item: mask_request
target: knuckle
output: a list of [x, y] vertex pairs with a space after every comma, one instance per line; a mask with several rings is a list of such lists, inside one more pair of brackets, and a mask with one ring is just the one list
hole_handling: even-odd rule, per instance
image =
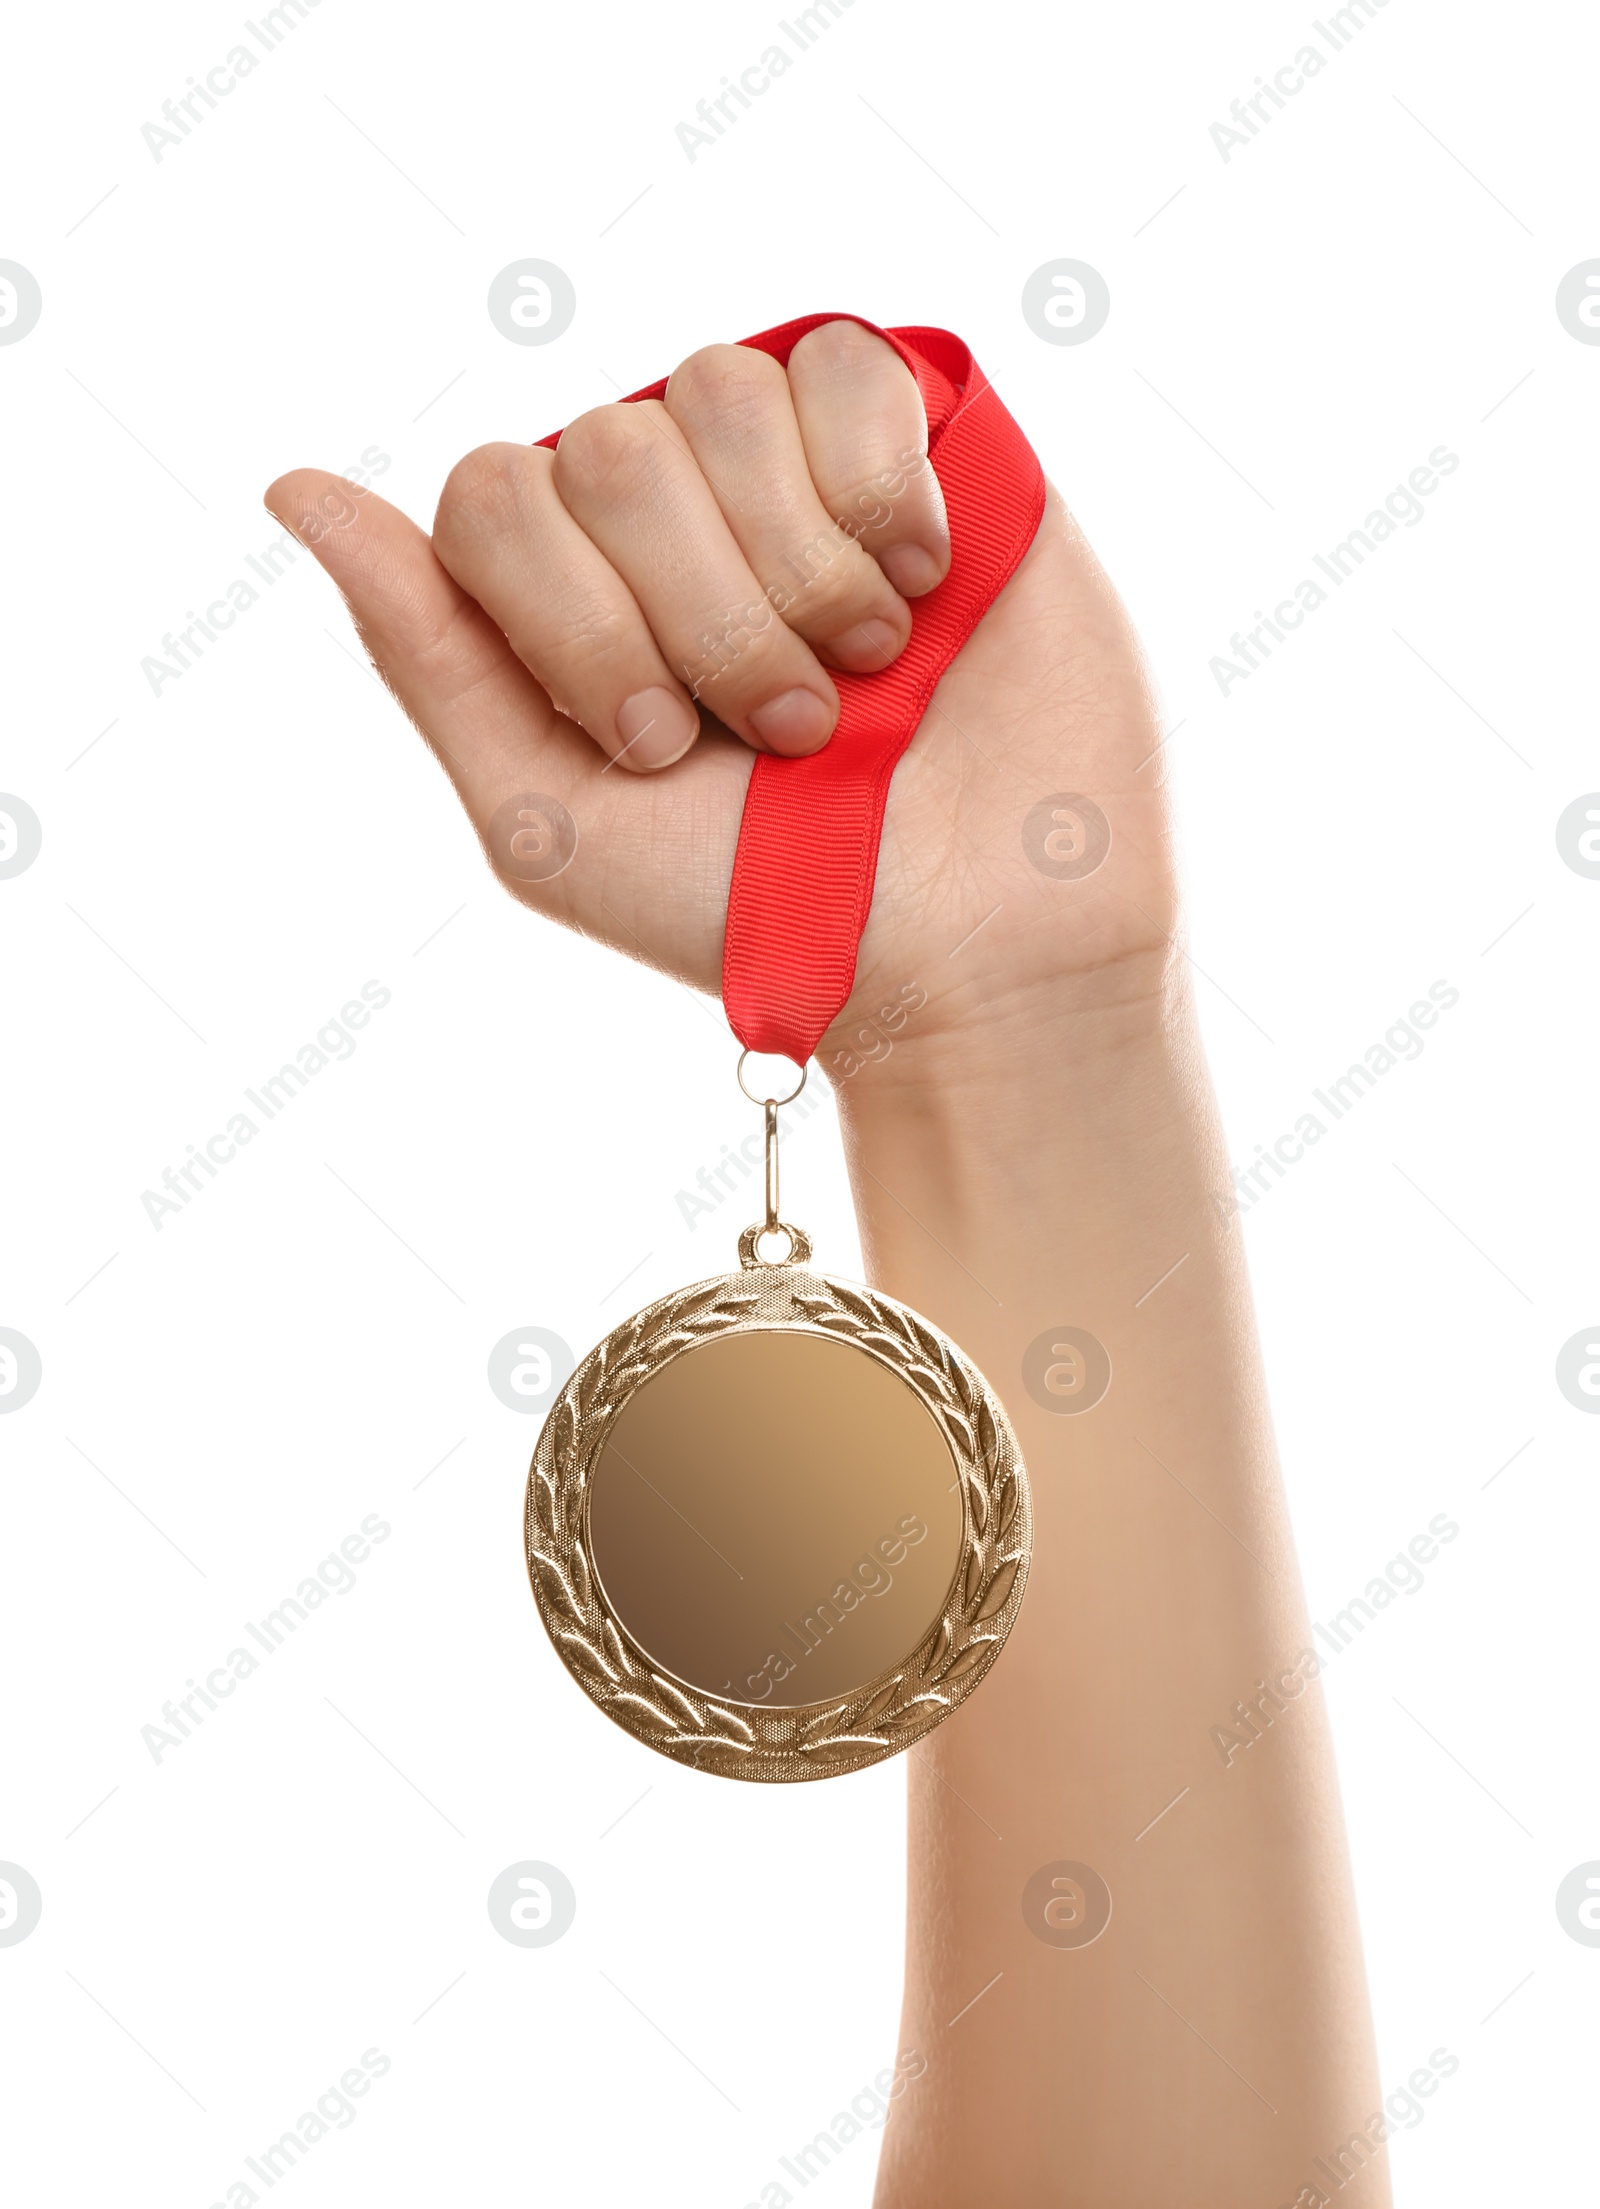
[[884, 580], [855, 545], [836, 529], [824, 532], [791, 561], [783, 586], [793, 595], [782, 609], [786, 623], [809, 634], [830, 634], [844, 622], [858, 617], [884, 597]]
[[941, 493], [926, 454], [908, 445], [886, 458], [883, 464], [852, 485], [826, 494], [826, 504], [841, 529], [870, 555], [907, 538], [926, 545], [937, 556], [946, 534]]
[[837, 320], [822, 325], [799, 340], [791, 352], [791, 362], [798, 358], [804, 368], [843, 378], [881, 366], [886, 359], [899, 365], [896, 357], [880, 338], [854, 321]]
[[669, 412], [677, 419], [695, 422], [714, 421], [768, 411], [784, 380], [783, 369], [768, 356], [747, 346], [718, 344], [699, 349], [682, 361], [669, 380], [666, 399]]
[[555, 453], [555, 481], [559, 491], [602, 492], [619, 479], [635, 472], [651, 428], [635, 406], [614, 401], [579, 416], [563, 432]]
[[808, 334], [794, 349], [790, 363], [809, 388], [817, 388], [831, 420], [833, 434], [823, 439], [817, 488], [830, 514], [853, 536], [880, 527], [903, 501], [908, 512], [917, 513], [929, 502], [926, 416], [914, 379], [887, 343], [858, 324], [835, 320]]
[[529, 480], [537, 465], [529, 448], [509, 443], [492, 443], [476, 449], [456, 464], [442, 489], [434, 534], [456, 542], [501, 531], [522, 507]]
[[681, 654], [680, 671], [692, 694], [719, 712], [724, 706], [737, 711], [771, 690], [773, 666], [783, 664], [796, 649], [797, 641], [785, 630], [765, 597], [719, 614], [705, 622], [693, 643]]
[[637, 655], [645, 640], [638, 617], [629, 607], [587, 595], [557, 603], [554, 609], [553, 635], [559, 639], [554, 656], [564, 668], [591, 674], [596, 670], [606, 670]]

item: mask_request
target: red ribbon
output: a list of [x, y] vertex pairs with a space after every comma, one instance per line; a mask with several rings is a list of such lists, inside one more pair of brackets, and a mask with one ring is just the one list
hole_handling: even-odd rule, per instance
[[[883, 816], [893, 770], [911, 740], [938, 682], [1031, 545], [1043, 512], [1045, 485], [1037, 457], [959, 337], [936, 328], [881, 329], [860, 317], [818, 313], [741, 341], [785, 364], [798, 339], [830, 320], [853, 319], [891, 345], [918, 382], [929, 426], [929, 457], [943, 492], [953, 546], [950, 571], [936, 590], [913, 602], [911, 641], [890, 669], [868, 675], [833, 672], [842, 710], [835, 733], [821, 751], [801, 760], [758, 755], [747, 793], [730, 890], [723, 965], [723, 1003], [734, 1034], [751, 1051], [786, 1055], [803, 1066], [851, 993], [860, 941], [872, 902]], [[666, 379], [628, 396], [630, 401], [663, 398]], [[553, 448], [560, 432], [540, 441]]]

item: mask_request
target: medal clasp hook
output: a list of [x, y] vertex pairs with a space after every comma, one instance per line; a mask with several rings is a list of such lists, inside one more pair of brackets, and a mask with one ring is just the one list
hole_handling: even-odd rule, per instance
[[[779, 1218], [779, 1108], [793, 1102], [805, 1087], [809, 1068], [802, 1064], [798, 1083], [786, 1097], [757, 1097], [745, 1084], [744, 1069], [751, 1052], [747, 1049], [741, 1053], [736, 1074], [741, 1089], [750, 1101], [761, 1105], [764, 1116], [764, 1184], [765, 1216], [762, 1222], [745, 1230], [738, 1243], [741, 1265], [748, 1268], [769, 1264], [787, 1265], [808, 1262], [812, 1253], [810, 1238], [802, 1231]], [[759, 1256], [758, 1245], [764, 1238], [780, 1233], [788, 1239], [788, 1248], [782, 1259], [770, 1260]]]

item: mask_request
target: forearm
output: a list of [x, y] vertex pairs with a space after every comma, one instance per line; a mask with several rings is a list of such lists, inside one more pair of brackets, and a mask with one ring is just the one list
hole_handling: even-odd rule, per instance
[[[1196, 2209], [1278, 2209], [1379, 2105], [1336, 1787], [1317, 1687], [1270, 1693], [1308, 1647], [1308, 1631], [1276, 1467], [1238, 1233], [1211, 1196], [1228, 1185], [1213, 1101], [1186, 1006], [1161, 1015], [1125, 1007], [1081, 1021], [1084, 1038], [999, 1036], [930, 1077], [912, 1041], [841, 1088], [840, 1103], [870, 1278], [941, 1323], [979, 1363], [1010, 1408], [1031, 1476], [1037, 1528], [1029, 1589], [1013, 1638], [982, 1691], [911, 1760], [909, 1958], [902, 2042], [929, 2059], [886, 2136], [881, 2209], [940, 2209], [981, 2199], [1113, 2209], [1180, 2199]], [[1112, 1924], [1091, 1946], [1063, 1950], [1038, 1940], [1024, 1921], [1022, 1890], [1036, 1869], [1064, 1858], [1094, 1866], [1111, 1889]], [[1113, 1375], [1102, 1400], [1082, 1413], [1047, 1411], [1023, 1382], [1023, 1354], [1043, 1333], [1086, 1328], [1108, 1351]], [[1257, 1703], [1260, 1738], [1225, 1766], [1211, 1729], [1247, 1732], [1232, 1706]], [[1345, 2197], [1368, 2206], [1388, 2199], [1381, 2158]]]

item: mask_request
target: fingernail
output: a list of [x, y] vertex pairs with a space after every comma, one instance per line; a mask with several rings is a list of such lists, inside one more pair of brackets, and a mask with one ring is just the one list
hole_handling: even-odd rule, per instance
[[638, 772], [654, 772], [675, 762], [686, 753], [699, 731], [699, 720], [694, 708], [664, 686], [652, 686], [630, 696], [618, 710], [615, 724], [622, 746], [614, 757], [624, 766]]
[[934, 588], [941, 579], [942, 572], [933, 556], [920, 545], [906, 544], [890, 548], [880, 555], [879, 565], [892, 584], [906, 597], [920, 596]]
[[902, 631], [885, 619], [874, 618], [859, 623], [829, 642], [827, 650], [842, 667], [859, 672], [871, 672], [889, 665], [900, 654], [906, 640]]
[[794, 756], [817, 750], [833, 730], [834, 710], [814, 691], [798, 687], [785, 691], [749, 713], [749, 722], [756, 732], [779, 753]]

